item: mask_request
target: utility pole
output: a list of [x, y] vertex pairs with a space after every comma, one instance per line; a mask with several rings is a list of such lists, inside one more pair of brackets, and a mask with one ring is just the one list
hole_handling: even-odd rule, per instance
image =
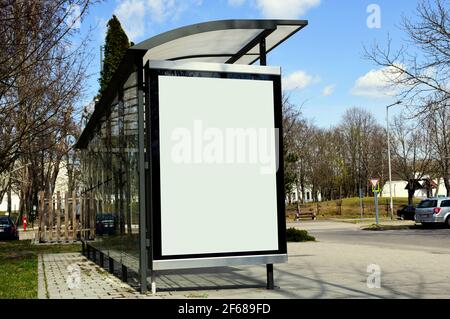
[[389, 108], [391, 107], [402, 103], [402, 101], [397, 101], [397, 102], [390, 105], [386, 106], [386, 124], [387, 136], [388, 156], [388, 163], [389, 179], [389, 183], [390, 203], [390, 208], [391, 220], [393, 220], [393, 207], [392, 186], [392, 175], [391, 162], [390, 141], [389, 119]]

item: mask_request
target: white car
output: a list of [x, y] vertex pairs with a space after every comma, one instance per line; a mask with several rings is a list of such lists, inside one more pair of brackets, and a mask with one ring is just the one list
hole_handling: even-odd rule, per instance
[[436, 198], [428, 198], [420, 202], [417, 206], [415, 212], [415, 221], [422, 223], [423, 226], [433, 223], [444, 223], [450, 227], [450, 197], [440, 197]]

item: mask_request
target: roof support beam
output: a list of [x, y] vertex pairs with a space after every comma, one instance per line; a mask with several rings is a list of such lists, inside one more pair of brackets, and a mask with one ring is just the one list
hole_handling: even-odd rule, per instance
[[266, 39], [264, 38], [263, 37], [260, 41], [259, 45], [259, 49], [260, 55], [259, 53], [260, 59], [260, 65], [265, 66], [267, 65], [267, 61], [266, 44]]
[[269, 35], [277, 29], [275, 27], [274, 29], [270, 29], [264, 30], [257, 36], [248, 43], [240, 50], [228, 60], [224, 63], [230, 64], [233, 64], [252, 49], [259, 44], [261, 40], [266, 38]]

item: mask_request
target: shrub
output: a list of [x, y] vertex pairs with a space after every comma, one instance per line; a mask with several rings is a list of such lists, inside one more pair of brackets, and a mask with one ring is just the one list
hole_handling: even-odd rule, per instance
[[312, 236], [308, 234], [309, 233], [305, 230], [299, 230], [295, 228], [290, 228], [286, 230], [287, 236], [287, 241], [290, 242], [298, 242], [315, 241], [315, 237]]

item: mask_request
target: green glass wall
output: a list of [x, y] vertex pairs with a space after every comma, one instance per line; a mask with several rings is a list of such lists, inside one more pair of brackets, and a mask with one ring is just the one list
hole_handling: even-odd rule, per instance
[[133, 73], [119, 91], [114, 101], [98, 123], [89, 141], [88, 147], [82, 150], [82, 167], [83, 189], [82, 196], [93, 199], [96, 215], [95, 221], [96, 235], [95, 240], [87, 242], [89, 245], [102, 252], [106, 257], [110, 257], [139, 274], [139, 179], [138, 162], [139, 158], [138, 137], [138, 110], [136, 73]]

